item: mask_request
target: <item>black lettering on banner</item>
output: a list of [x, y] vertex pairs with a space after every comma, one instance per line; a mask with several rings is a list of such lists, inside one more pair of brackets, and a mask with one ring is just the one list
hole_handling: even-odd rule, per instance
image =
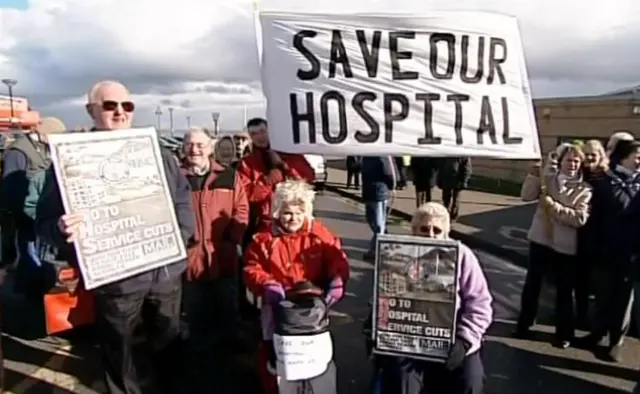
[[379, 58], [379, 54], [382, 32], [377, 30], [373, 32], [373, 33], [370, 51], [367, 45], [367, 39], [364, 30], [356, 30], [356, 35], [363, 58], [368, 77], [373, 78], [377, 77]]
[[369, 126], [371, 131], [369, 133], [365, 133], [359, 130], [356, 131], [354, 137], [359, 143], [375, 143], [378, 139], [380, 135], [380, 126], [376, 121], [364, 108], [365, 101], [375, 101], [377, 98], [376, 94], [372, 92], [360, 92], [355, 94], [352, 100], [352, 105], [355, 111], [365, 122]]
[[[507, 47], [505, 39], [495, 37], [491, 37], [490, 42], [489, 69], [489, 74], [487, 78], [487, 83], [492, 84], [495, 77], [495, 73], [497, 73], [500, 84], [506, 84], [506, 79], [503, 71], [500, 65], [505, 62], [507, 58]], [[502, 56], [498, 57], [497, 48], [502, 48]]]
[[336, 64], [339, 62], [343, 69], [343, 73], [345, 78], [353, 78], [353, 73], [350, 66], [347, 54], [342, 38], [341, 31], [339, 30], [332, 30], [332, 40], [330, 53], [329, 66], [329, 78], [336, 78]]
[[503, 126], [503, 143], [506, 145], [515, 145], [523, 143], [523, 138], [519, 137], [510, 137], [510, 124], [508, 103], [507, 99], [503, 96], [501, 99], [502, 112]]
[[481, 111], [480, 119], [479, 124], [477, 131], [477, 145], [484, 145], [484, 134], [488, 133], [492, 143], [497, 144], [498, 143], [496, 135], [495, 123], [489, 96], [483, 96], [482, 100]]
[[485, 37], [478, 37], [478, 60], [476, 73], [472, 76], [467, 76], [469, 65], [469, 45], [470, 37], [467, 35], [463, 35], [461, 42], [461, 62], [460, 77], [463, 82], [472, 84], [478, 83], [481, 81], [484, 74], [484, 53]]
[[412, 59], [413, 53], [409, 51], [399, 51], [398, 44], [398, 40], [403, 38], [406, 39], [415, 39], [415, 32], [411, 31], [398, 31], [389, 33], [389, 44], [390, 58], [392, 69], [392, 80], [417, 80], [419, 76], [417, 72], [413, 71], [401, 71], [400, 68], [399, 60], [407, 60]]
[[293, 136], [293, 140], [295, 144], [301, 143], [300, 134], [300, 122], [307, 122], [309, 133], [309, 143], [314, 144], [316, 143], [316, 135], [314, 111], [314, 100], [313, 93], [307, 91], [305, 94], [306, 109], [306, 113], [299, 113], [298, 108], [297, 96], [294, 92], [290, 94], [290, 108]]
[[462, 102], [467, 102], [471, 99], [469, 95], [461, 94], [451, 94], [447, 96], [447, 102], [454, 102], [455, 108], [454, 116], [455, 116], [454, 126], [454, 130], [456, 138], [456, 145], [463, 145], [462, 126], [463, 122], [462, 121]]
[[[429, 60], [430, 72], [434, 78], [444, 80], [450, 80], [453, 78], [453, 74], [455, 70], [455, 36], [450, 33], [435, 33], [430, 36], [430, 56]], [[439, 69], [439, 61], [440, 57], [438, 53], [438, 48], [437, 44], [441, 41], [447, 43], [447, 66], [445, 72], [441, 73]]]
[[[394, 93], [385, 93], [383, 100], [384, 115], [385, 143], [392, 143], [393, 127], [393, 122], [405, 120], [408, 116], [409, 110], [409, 101], [405, 95]], [[401, 107], [399, 112], [395, 114], [393, 112], [393, 102], [399, 103]]]
[[305, 47], [303, 42], [305, 38], [313, 38], [317, 36], [317, 32], [312, 30], [301, 30], [294, 35], [293, 41], [293, 45], [298, 51], [302, 55], [309, 61], [311, 69], [307, 70], [303, 70], [299, 69], [297, 72], [297, 77], [301, 80], [306, 81], [315, 79], [319, 77], [321, 70], [321, 65], [319, 60], [309, 49]]
[[[347, 137], [347, 122], [345, 98], [337, 91], [329, 91], [324, 93], [320, 101], [321, 115], [322, 131], [323, 139], [329, 144], [339, 144], [345, 141]], [[329, 101], [332, 100], [336, 102], [338, 107], [339, 130], [337, 136], [333, 136], [330, 129], [329, 114]]]
[[420, 145], [437, 145], [442, 143], [442, 138], [434, 136], [433, 127], [433, 107], [432, 102], [440, 100], [440, 94], [434, 93], [418, 93], [416, 96], [416, 100], [424, 102], [424, 115], [423, 119], [424, 127], [424, 136], [419, 138], [416, 142]]

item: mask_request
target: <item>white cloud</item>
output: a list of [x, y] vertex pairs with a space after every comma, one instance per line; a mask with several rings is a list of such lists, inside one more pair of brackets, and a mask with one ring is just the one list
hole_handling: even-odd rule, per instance
[[[82, 108], [85, 92], [93, 82], [107, 77], [122, 80], [133, 90], [140, 111], [136, 114], [137, 123], [155, 123], [154, 108], [174, 106], [175, 127], [184, 127], [189, 115], [193, 124], [210, 125], [212, 111], [220, 111], [223, 128], [241, 127], [244, 103], [249, 104], [249, 116], [262, 115], [251, 0], [189, 0], [169, 1], [145, 0], [33, 0], [25, 11], [0, 9], [0, 76], [14, 77], [20, 81], [15, 93], [27, 95], [35, 107], [44, 113], [60, 116], [70, 125], [89, 123]], [[538, 96], [548, 96], [596, 93], [638, 83], [640, 60], [635, 51], [640, 45], [640, 25], [635, 23], [640, 12], [640, 2], [633, 0], [613, 0], [598, 3], [573, 0], [460, 0], [454, 3], [443, 0], [325, 0], [321, 2], [308, 2], [297, 0], [263, 0], [260, 8], [318, 11], [392, 11], [415, 10], [418, 2], [425, 13], [435, 9], [479, 9], [513, 14], [519, 17], [534, 93]]]

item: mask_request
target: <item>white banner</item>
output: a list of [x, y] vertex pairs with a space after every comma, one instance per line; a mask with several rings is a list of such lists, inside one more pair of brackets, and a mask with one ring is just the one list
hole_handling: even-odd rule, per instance
[[265, 12], [259, 15], [258, 48], [261, 53], [262, 87], [267, 100], [267, 112], [272, 147], [283, 152], [328, 155], [368, 155], [463, 156], [520, 159], [540, 158], [540, 147], [518, 24], [514, 17], [480, 12], [435, 12], [427, 16], [301, 14]]
[[74, 245], [79, 267], [87, 290], [118, 281], [186, 258], [186, 250], [179, 228], [173, 203], [168, 186], [155, 128], [140, 129], [84, 133], [51, 134], [49, 139], [52, 159], [65, 211], [83, 214], [85, 219], [81, 228], [78, 241]]

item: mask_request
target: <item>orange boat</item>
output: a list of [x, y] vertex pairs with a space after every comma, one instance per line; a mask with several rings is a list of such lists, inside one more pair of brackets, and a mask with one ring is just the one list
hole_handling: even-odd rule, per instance
[[[16, 97], [14, 96], [12, 101], [9, 96], [5, 95], [0, 95], [0, 131], [4, 131], [18, 129], [28, 130], [36, 126], [40, 123], [40, 116], [39, 112], [31, 110], [27, 99], [23, 97]], [[11, 100], [13, 103], [13, 120], [11, 117]]]

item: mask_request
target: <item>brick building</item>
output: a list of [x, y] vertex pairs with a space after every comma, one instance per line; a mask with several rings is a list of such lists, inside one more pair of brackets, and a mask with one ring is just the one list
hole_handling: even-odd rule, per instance
[[[548, 98], [534, 100], [534, 104], [542, 148], [542, 152], [548, 152], [563, 140], [577, 140], [600, 139], [604, 141], [613, 133], [617, 131], [628, 131], [640, 139], [640, 85], [600, 95], [576, 97]], [[473, 159], [473, 170], [475, 181], [503, 181], [503, 183], [521, 183], [531, 165], [529, 161]]]

